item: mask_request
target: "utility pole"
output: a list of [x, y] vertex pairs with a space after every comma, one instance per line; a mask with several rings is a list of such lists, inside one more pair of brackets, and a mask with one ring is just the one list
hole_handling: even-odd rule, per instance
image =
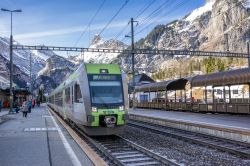
[[12, 113], [13, 103], [14, 96], [13, 95], [13, 47], [12, 49], [13, 43], [12, 27], [12, 13], [15, 12], [21, 12], [23, 11], [19, 9], [17, 10], [12, 10], [1, 8], [1, 11], [8, 12], [11, 14], [11, 28], [10, 41], [10, 45], [9, 43], [10, 47], [9, 49], [10, 51], [10, 92], [9, 90], [10, 94], [10, 108], [9, 113]]
[[82, 50], [81, 55], [81, 62], [83, 65], [84, 61], [84, 52]]
[[33, 84], [32, 77], [32, 53], [30, 53], [30, 86], [31, 98], [33, 98], [33, 92], [32, 94], [33, 89], [32, 82]]
[[13, 42], [12, 27], [12, 11], [11, 14], [11, 28], [10, 41], [10, 45], [9, 43], [10, 47], [10, 108], [9, 113], [12, 113], [13, 103], [14, 98], [13, 91], [13, 47], [12, 49]]
[[134, 79], [135, 75], [135, 53], [134, 49], [135, 51], [134, 42], [134, 22], [138, 22], [139, 21], [134, 21], [134, 20], [132, 17], [130, 22], [131, 26], [131, 37], [130, 35], [131, 39], [131, 46], [132, 62], [132, 75], [133, 79], [132, 77], [133, 81], [132, 79], [133, 94], [133, 111], [135, 107], [134, 108], [135, 104], [135, 77]]
[[248, 61], [248, 67], [250, 67], [250, 51], [249, 40], [247, 43], [247, 47]]

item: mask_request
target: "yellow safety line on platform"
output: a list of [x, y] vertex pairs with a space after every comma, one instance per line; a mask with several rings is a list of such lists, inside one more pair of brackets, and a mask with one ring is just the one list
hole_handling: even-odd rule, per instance
[[108, 166], [108, 164], [99, 156], [91, 149], [85, 141], [81, 139], [75, 131], [71, 128], [52, 110], [48, 107], [47, 107], [49, 111], [53, 114], [62, 125], [69, 133], [71, 136], [80, 147], [85, 153], [88, 157], [93, 163], [96, 166]]

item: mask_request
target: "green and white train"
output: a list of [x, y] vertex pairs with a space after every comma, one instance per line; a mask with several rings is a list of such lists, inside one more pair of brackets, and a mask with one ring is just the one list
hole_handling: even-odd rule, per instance
[[128, 94], [126, 78], [122, 73], [118, 65], [114, 64], [82, 64], [79, 68], [56, 88], [48, 97], [48, 105], [62, 116], [66, 121], [72, 122], [83, 130], [89, 135], [95, 136], [100, 135], [111, 135], [121, 133], [126, 122], [128, 110], [128, 100], [127, 96]]

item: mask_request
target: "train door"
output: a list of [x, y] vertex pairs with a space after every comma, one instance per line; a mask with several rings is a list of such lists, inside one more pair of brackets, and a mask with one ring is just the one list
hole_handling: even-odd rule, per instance
[[63, 115], [64, 119], [67, 119], [66, 110], [66, 102], [65, 101], [67, 97], [66, 94], [67, 96], [66, 90], [65, 88], [62, 92], [62, 107]]
[[84, 105], [83, 101], [82, 92], [80, 88], [80, 84], [77, 82], [75, 82], [73, 88], [74, 86], [73, 92], [74, 90], [74, 96], [73, 100], [74, 104], [74, 118], [78, 121], [82, 123], [83, 122], [85, 118], [84, 117], [85, 113], [84, 109]]

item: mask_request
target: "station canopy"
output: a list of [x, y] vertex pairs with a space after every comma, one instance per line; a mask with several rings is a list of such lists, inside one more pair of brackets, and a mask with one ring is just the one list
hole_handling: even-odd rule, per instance
[[181, 78], [182, 79], [171, 80], [159, 82], [154, 83], [146, 84], [140, 86], [136, 86], [135, 89], [136, 92], [154, 92], [158, 91], [175, 90], [180, 90], [185, 89], [185, 86], [188, 81], [187, 79]]
[[241, 68], [243, 69], [232, 70], [221, 72], [205, 75], [199, 75], [195, 77], [194, 78], [191, 82], [192, 87], [196, 87], [211, 86], [216, 86], [235, 85], [246, 84], [250, 83], [250, 68]]
[[164, 91], [166, 90], [166, 86], [168, 82], [171, 82], [169, 81], [161, 81], [163, 82], [158, 82], [146, 84], [140, 86], [136, 86], [135, 89], [136, 92], [149, 92], [160, 91]]
[[232, 70], [205, 75], [198, 75], [191, 77], [183, 78], [172, 80], [165, 81], [146, 84], [140, 86], [136, 86], [135, 89], [136, 92], [150, 92], [176, 90], [184, 90], [188, 82], [192, 87], [196, 87], [215, 86], [238, 85], [243, 84], [249, 84], [250, 82], [250, 68], [241, 68], [243, 69]]

